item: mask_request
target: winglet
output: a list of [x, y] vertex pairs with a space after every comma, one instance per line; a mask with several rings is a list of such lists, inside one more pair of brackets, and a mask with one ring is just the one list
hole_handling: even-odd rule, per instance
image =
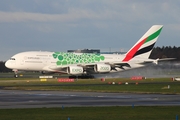
[[126, 54], [125, 59], [124, 57], [123, 61], [128, 61], [135, 57], [145, 58], [149, 58], [150, 54], [151, 53], [154, 46], [156, 42], [163, 27], [163, 25], [153, 25], [139, 40]]

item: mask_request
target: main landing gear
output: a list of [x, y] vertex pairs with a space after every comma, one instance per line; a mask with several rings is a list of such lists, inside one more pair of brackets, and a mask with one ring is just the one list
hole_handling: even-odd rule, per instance
[[78, 79], [76, 78], [83, 79], [93, 79], [95, 77], [92, 75], [84, 75], [76, 76], [72, 75], [74, 76], [69, 76], [70, 79]]

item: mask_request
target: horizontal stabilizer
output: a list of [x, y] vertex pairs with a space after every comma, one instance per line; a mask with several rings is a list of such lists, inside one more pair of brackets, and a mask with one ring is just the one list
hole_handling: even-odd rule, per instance
[[177, 59], [175, 58], [163, 58], [161, 59], [157, 59], [153, 61], [155, 62], [153, 63], [158, 64], [158, 62], [168, 61]]
[[158, 62], [165, 61], [175, 60], [177, 58], [161, 58], [163, 59], [158, 59]]

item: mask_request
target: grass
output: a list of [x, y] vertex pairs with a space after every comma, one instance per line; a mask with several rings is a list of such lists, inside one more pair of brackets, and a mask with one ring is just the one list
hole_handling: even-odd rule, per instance
[[179, 112], [180, 107], [176, 106], [162, 106], [164, 107], [159, 106], [155, 106], [151, 107], [152, 106], [146, 107], [137, 106], [131, 107], [133, 106], [128, 106], [124, 107], [125, 106], [121, 107], [66, 107], [64, 109], [60, 108], [41, 108], [21, 109], [0, 109], [0, 116], [1, 120], [33, 120], [68, 120], [69, 117], [70, 119], [71, 120], [133, 120], [155, 120], [174, 120], [176, 119], [176, 115], [180, 115], [180, 110]]
[[[80, 80], [70, 83], [63, 83], [57, 82], [57, 79], [49, 79], [46, 81], [42, 82], [38, 79], [37, 78], [33, 79], [26, 78], [16, 79], [1, 79], [0, 82], [0, 86], [4, 89], [10, 89], [29, 90], [55, 90], [74, 91], [82, 91], [101, 92], [123, 92], [128, 93], [126, 92], [133, 93], [153, 93], [172, 94], [180, 94], [180, 82], [175, 82], [170, 80], [172, 79], [168, 78], [153, 78], [137, 81], [131, 80], [128, 78], [120, 78], [106, 79], [104, 83], [99, 79], [95, 79], [91, 80], [87, 79], [88, 80], [84, 80], [78, 79]], [[109, 84], [109, 82], [114, 82], [116, 83], [115, 85]], [[126, 86], [125, 84], [126, 82], [130, 83]], [[121, 84], [117, 84], [120, 82], [121, 82]], [[170, 86], [169, 90], [168, 86]]]

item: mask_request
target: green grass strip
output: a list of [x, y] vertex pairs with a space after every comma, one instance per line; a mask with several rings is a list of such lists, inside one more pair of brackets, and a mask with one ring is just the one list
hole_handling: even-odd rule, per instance
[[180, 115], [180, 107], [178, 106], [150, 106], [146, 107], [138, 106], [131, 107], [133, 106], [128, 106], [124, 107], [64, 107], [64, 109], [60, 108], [41, 108], [21, 109], [0, 109], [0, 116], [1, 120], [68, 120], [69, 117], [70, 119], [71, 120], [174, 120], [176, 119], [176, 115]]

